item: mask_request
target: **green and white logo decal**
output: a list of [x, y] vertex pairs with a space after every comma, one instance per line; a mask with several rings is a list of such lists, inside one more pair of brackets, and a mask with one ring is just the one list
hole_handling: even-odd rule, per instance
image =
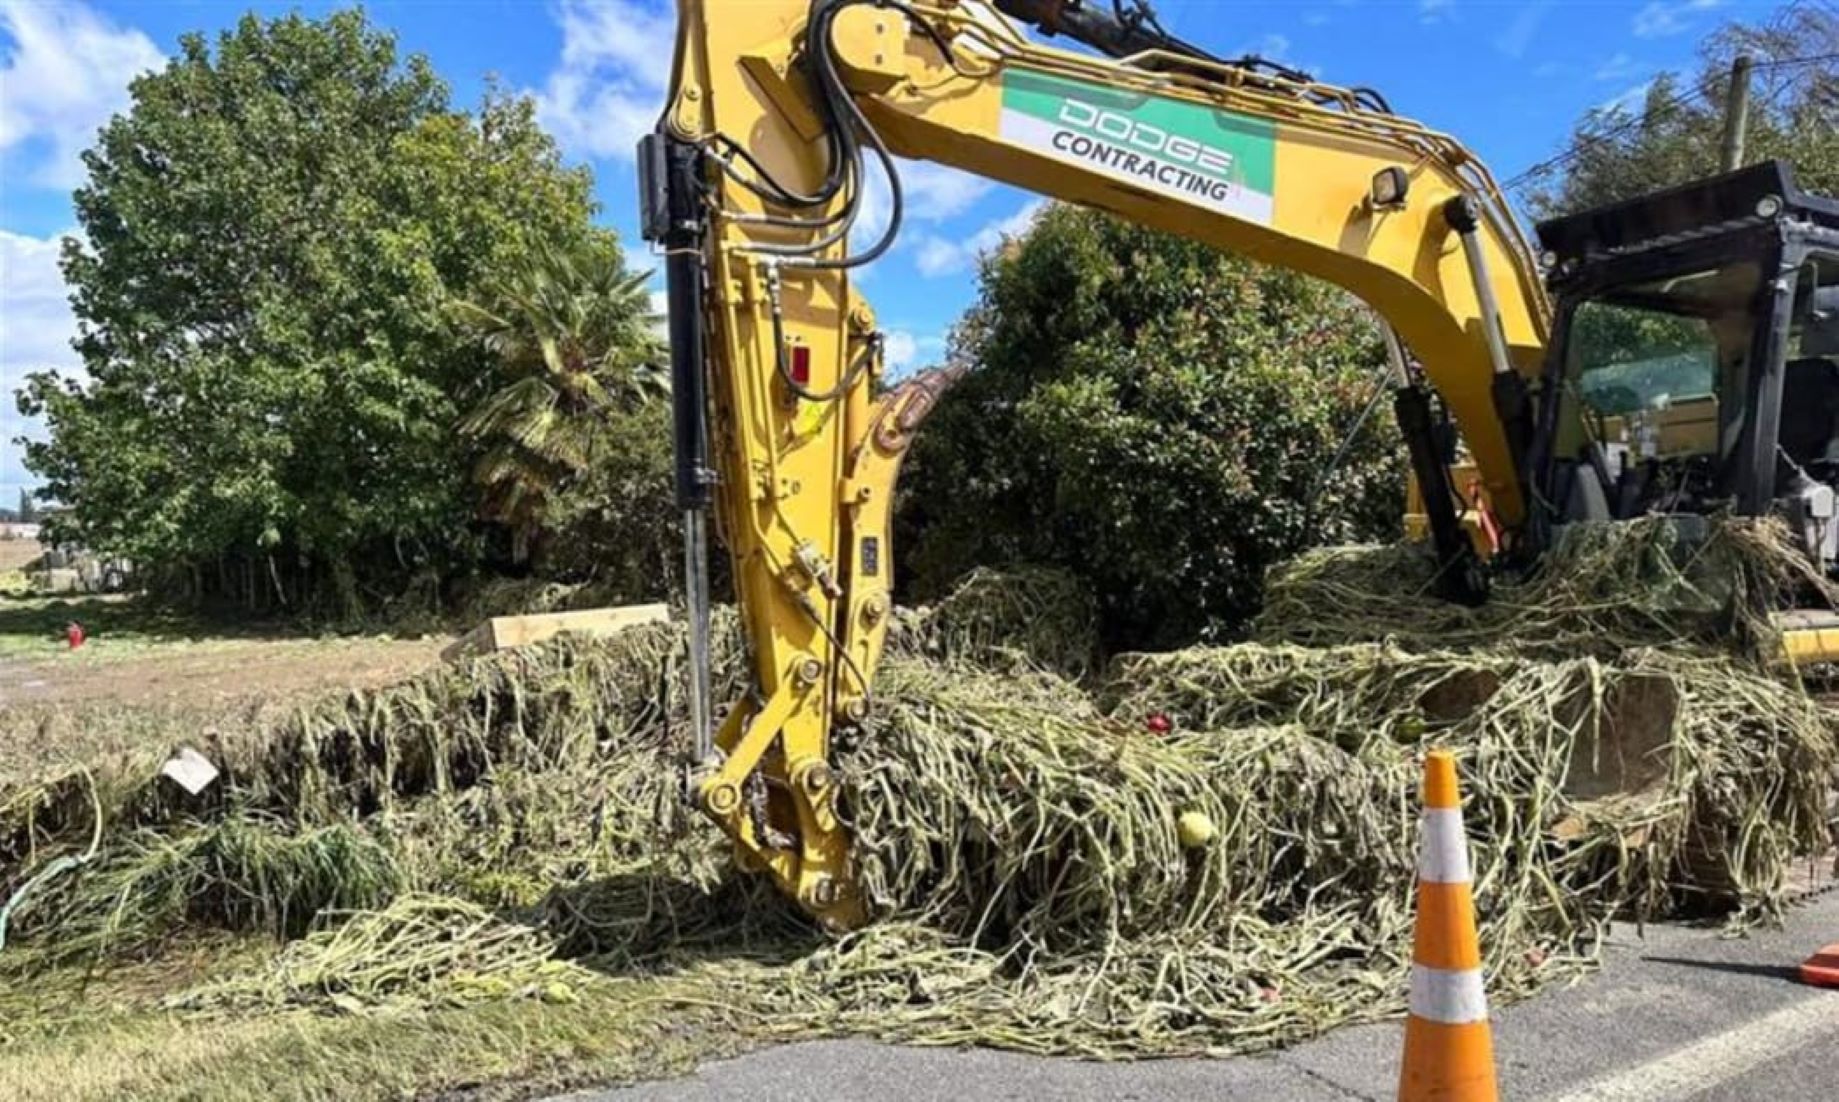
[[1243, 219], [1268, 224], [1272, 217], [1275, 167], [1275, 124], [1230, 112], [1108, 88], [1028, 70], [1011, 69], [1004, 74], [1000, 133], [1005, 140], [1148, 190]]

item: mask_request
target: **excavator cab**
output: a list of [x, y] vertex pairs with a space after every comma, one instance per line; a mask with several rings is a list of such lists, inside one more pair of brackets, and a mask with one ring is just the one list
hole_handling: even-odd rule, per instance
[[[1658, 193], [1545, 222], [1536, 228], [1556, 309], [1528, 475], [1536, 490], [1535, 539], [1546, 542], [1567, 524], [1622, 520], [1650, 514], [1783, 516], [1800, 536], [1809, 556], [1830, 574], [1839, 560], [1839, 236], [1839, 201], [1807, 194], [1797, 187], [1789, 164], [1768, 162]], [[1839, 657], [1839, 630], [1809, 651], [1810, 641], [1839, 626], [1805, 623], [1790, 652], [1821, 660]]]

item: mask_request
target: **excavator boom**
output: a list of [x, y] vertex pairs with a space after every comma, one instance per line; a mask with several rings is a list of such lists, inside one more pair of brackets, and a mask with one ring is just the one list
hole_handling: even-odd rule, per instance
[[[891, 247], [902, 213], [898, 158], [927, 159], [1335, 282], [1369, 304], [1418, 362], [1461, 428], [1494, 507], [1510, 527], [1524, 516], [1515, 437], [1522, 378], [1536, 375], [1547, 339], [1548, 309], [1529, 250], [1487, 170], [1456, 140], [1391, 113], [1374, 93], [1325, 85], [1276, 66], [1214, 58], [1153, 24], [1061, 0], [680, 0], [675, 72], [662, 120], [639, 157], [647, 236], [662, 245], [669, 287], [679, 498], [686, 517], [697, 751], [694, 798], [733, 838], [746, 864], [765, 869], [820, 919], [845, 927], [863, 916], [829, 763], [832, 736], [872, 708], [871, 686], [892, 606], [889, 510], [901, 458], [951, 374], [937, 371], [886, 385], [881, 336], [853, 273]], [[707, 686], [706, 522], [711, 517], [732, 558], [756, 686], [714, 727]], [[864, 242], [860, 218], [873, 173], [886, 175], [893, 214], [888, 230]], [[1112, 56], [1052, 48], [1025, 36], [1017, 19]]]

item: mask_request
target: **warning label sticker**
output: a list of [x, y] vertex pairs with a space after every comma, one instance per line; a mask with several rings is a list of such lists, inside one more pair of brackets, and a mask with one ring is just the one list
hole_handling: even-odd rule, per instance
[[1000, 133], [1006, 140], [1154, 192], [1253, 222], [1268, 224], [1272, 218], [1275, 166], [1275, 124], [1218, 109], [1113, 89], [1019, 68], [1004, 73]]

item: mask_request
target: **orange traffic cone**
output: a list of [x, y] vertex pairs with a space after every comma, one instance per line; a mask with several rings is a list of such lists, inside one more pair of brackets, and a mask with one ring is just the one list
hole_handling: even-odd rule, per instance
[[1823, 947], [1800, 965], [1799, 974], [1802, 982], [1812, 985], [1839, 989], [1839, 942]]
[[1468, 850], [1462, 822], [1454, 756], [1437, 749], [1427, 756], [1423, 789], [1422, 832], [1417, 891], [1417, 917], [1407, 1025], [1398, 1094], [1399, 1102], [1496, 1102], [1498, 1095], [1473, 904]]

